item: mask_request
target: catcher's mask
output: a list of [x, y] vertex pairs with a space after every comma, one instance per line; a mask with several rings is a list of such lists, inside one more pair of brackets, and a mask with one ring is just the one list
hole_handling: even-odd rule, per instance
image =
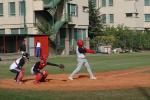
[[84, 44], [83, 40], [79, 39], [78, 41], [77, 39], [77, 45], [80, 47], [82, 47]]
[[29, 59], [29, 54], [25, 52], [22, 54], [23, 59], [24, 58]]

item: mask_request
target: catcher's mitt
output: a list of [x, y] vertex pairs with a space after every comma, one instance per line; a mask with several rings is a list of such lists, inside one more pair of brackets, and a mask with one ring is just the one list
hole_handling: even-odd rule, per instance
[[62, 63], [61, 65], [60, 63], [59, 68], [64, 70], [65, 67]]

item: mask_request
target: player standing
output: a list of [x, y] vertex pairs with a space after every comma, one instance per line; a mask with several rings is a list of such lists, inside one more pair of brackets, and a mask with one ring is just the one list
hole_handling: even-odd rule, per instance
[[83, 41], [79, 39], [77, 42], [76, 55], [77, 53], [77, 66], [75, 70], [74, 70], [68, 78], [69, 80], [73, 80], [73, 76], [80, 71], [80, 70], [83, 64], [85, 67], [86, 67], [88, 72], [90, 76], [90, 79], [96, 79], [96, 78], [93, 74], [91, 70], [91, 68], [88, 62], [88, 61], [85, 56], [85, 53], [90, 53], [95, 54], [95, 51], [93, 50], [89, 50], [91, 49], [84, 48], [84, 42]]

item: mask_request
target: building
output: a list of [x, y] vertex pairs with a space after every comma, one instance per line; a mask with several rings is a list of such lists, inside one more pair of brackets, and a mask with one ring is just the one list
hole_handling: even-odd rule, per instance
[[150, 0], [96, 0], [96, 7], [100, 8], [100, 13], [102, 14], [103, 22], [104, 23], [108, 26], [116, 26], [121, 25], [129, 27], [130, 29], [143, 30], [150, 30]]
[[[35, 37], [37, 36], [48, 35], [52, 32], [51, 38], [54, 39], [56, 44], [57, 44], [57, 48], [61, 48], [63, 52], [63, 54], [67, 54], [68, 55], [70, 51], [74, 50], [74, 49], [76, 45], [76, 40], [80, 38], [81, 39], [82, 39], [86, 42], [86, 46], [89, 47], [88, 36], [88, 27], [89, 23], [88, 18], [89, 18], [88, 9], [88, 0], [0, 0], [0, 52], [3, 53], [7, 53], [18, 52], [20, 43], [25, 40], [27, 45], [27, 50], [30, 54], [32, 56], [34, 55], [34, 51]], [[46, 23], [46, 27], [43, 28], [42, 26], [45, 26]]]

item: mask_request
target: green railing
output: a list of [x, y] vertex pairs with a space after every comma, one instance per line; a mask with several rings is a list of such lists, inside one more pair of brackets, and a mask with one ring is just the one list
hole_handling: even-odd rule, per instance
[[67, 13], [65, 13], [60, 20], [56, 21], [56, 22], [53, 26], [53, 31], [57, 33], [62, 26], [67, 22], [68, 22], [70, 18], [69, 18]]
[[62, 0], [44, 0], [44, 7], [47, 8], [53, 8], [57, 6]]
[[[65, 10], [65, 12], [60, 19], [54, 19], [56, 18], [51, 19], [53, 20], [53, 27], [52, 25], [53, 32], [57, 33], [62, 26], [67, 22], [71, 20], [71, 19], [66, 12]], [[64, 1], [66, 3], [68, 0], [44, 0], [44, 6], [49, 8], [50, 9], [54, 8], [55, 7], [62, 1]], [[48, 12], [52, 15], [50, 12], [54, 12], [52, 11]], [[64, 3], [64, 8], [65, 6], [65, 5]], [[54, 16], [53, 15], [53, 17], [54, 17]], [[55, 20], [55, 21], [54, 22], [54, 20]]]

